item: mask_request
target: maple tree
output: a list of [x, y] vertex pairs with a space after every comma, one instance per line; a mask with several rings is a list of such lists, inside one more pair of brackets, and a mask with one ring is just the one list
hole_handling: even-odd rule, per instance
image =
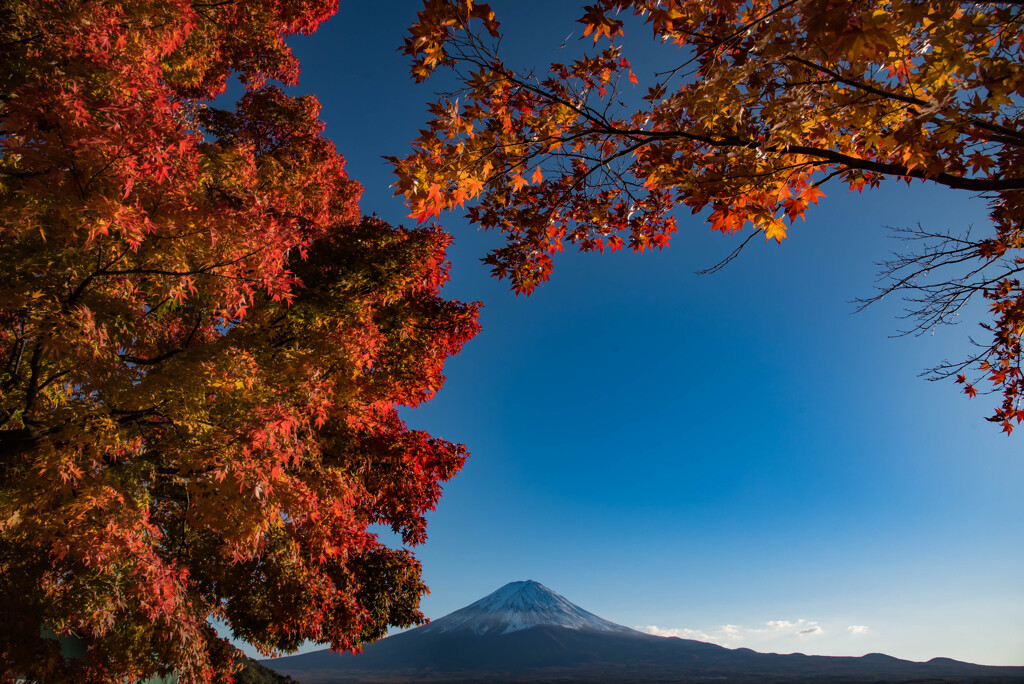
[[[984, 325], [992, 335], [971, 358], [934, 369], [939, 377], [955, 377], [972, 397], [984, 381], [1002, 399], [990, 418], [1008, 433], [1024, 419], [1021, 335], [1024, 330], [1024, 291], [1021, 282], [1024, 206], [1024, 129], [1020, 121], [1024, 91], [1024, 3], [1016, 1], [880, 0], [593, 0], [580, 17], [587, 54], [549, 66], [544, 74], [510, 68], [498, 53], [499, 24], [490, 6], [470, 0], [426, 0], [403, 48], [413, 59], [412, 74], [420, 82], [440, 68], [451, 68], [460, 80], [460, 90], [432, 105], [432, 117], [408, 157], [390, 159], [412, 215], [422, 220], [468, 203], [470, 221], [505, 234], [507, 242], [484, 259], [519, 292], [527, 293], [550, 276], [552, 256], [569, 244], [583, 251], [662, 248], [677, 230], [676, 210], [684, 206], [724, 234], [748, 230], [769, 240], [784, 240], [789, 226], [822, 199], [827, 181], [860, 191], [890, 179], [925, 182], [984, 195], [989, 201], [994, 234], [980, 238], [912, 231], [924, 248], [887, 264], [888, 291], [908, 290], [921, 328], [948, 321], [973, 297], [988, 298], [993, 319]], [[620, 37], [645, 25], [666, 53], [644, 89], [623, 52]]]
[[[401, 228], [358, 215], [359, 185], [345, 175], [343, 160], [323, 134], [314, 97], [289, 97], [269, 82], [295, 83], [299, 67], [283, 40], [290, 33], [311, 31], [336, 10], [336, 0], [263, 0], [199, 3], [171, 0], [100, 2], [21, 0], [0, 6], [0, 370], [0, 677], [26, 676], [41, 681], [130, 681], [174, 671], [186, 682], [230, 680], [234, 648], [208, 624], [215, 617], [264, 652], [293, 649], [307, 639], [349, 650], [385, 634], [388, 626], [420, 623], [419, 598], [426, 589], [413, 553], [381, 544], [371, 526], [388, 525], [409, 545], [425, 540], [425, 515], [466, 456], [464, 447], [406, 428], [395, 409], [429, 400], [441, 386], [443, 362], [477, 331], [477, 305], [444, 300], [437, 292], [447, 278], [449, 237], [437, 227]], [[247, 87], [233, 112], [212, 106], [233, 72]], [[58, 642], [46, 635], [75, 636], [88, 648], [85, 659], [63, 659]]]

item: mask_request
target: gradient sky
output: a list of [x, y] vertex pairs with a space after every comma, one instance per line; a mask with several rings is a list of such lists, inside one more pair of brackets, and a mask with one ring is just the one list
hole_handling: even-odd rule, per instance
[[[757, 243], [717, 275], [698, 276], [695, 271], [715, 264], [738, 244], [684, 211], [671, 248], [657, 254], [561, 255], [551, 281], [530, 297], [516, 297], [478, 261], [501, 238], [480, 232], [455, 213], [440, 221], [455, 237], [448, 297], [483, 301], [483, 332], [447, 365], [448, 383], [432, 404], [403, 414], [410, 425], [467, 445], [473, 457], [448, 486], [418, 554], [431, 593], [421, 604], [427, 616], [436, 619], [514, 580], [535, 579], [588, 610], [619, 624], [764, 651], [851, 655], [880, 651], [916, 661], [942, 656], [989, 664], [1024, 664], [1023, 429], [1009, 439], [984, 420], [992, 402], [964, 397], [951, 382], [930, 383], [918, 376], [927, 367], [964, 354], [977, 317], [929, 336], [895, 338], [901, 302], [888, 300], [856, 315], [851, 300], [874, 293], [876, 262], [898, 247], [884, 227], [920, 225], [937, 230], [987, 226], [985, 202], [964, 192], [890, 183], [881, 190], [853, 196], [837, 184], [783, 245]], [[328, 133], [348, 160], [348, 173], [366, 186], [361, 208], [395, 223], [409, 222], [382, 155], [403, 155], [427, 117], [425, 105], [443, 82], [414, 86], [398, 47], [420, 4], [417, 0], [372, 3], [342, 0], [341, 12], [315, 35], [291, 41], [304, 69], [298, 92], [319, 96]], [[547, 65], [571, 31], [570, 50], [580, 36], [581, 2], [491, 0], [504, 29], [504, 50], [510, 66]], [[646, 56], [649, 31], [626, 33], [625, 48]]]

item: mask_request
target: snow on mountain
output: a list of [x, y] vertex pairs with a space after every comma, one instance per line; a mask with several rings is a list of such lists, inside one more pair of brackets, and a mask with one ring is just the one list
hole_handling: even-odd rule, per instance
[[637, 634], [635, 630], [610, 622], [582, 609], [555, 592], [535, 581], [529, 580], [510, 583], [476, 602], [436, 620], [424, 627], [419, 628], [419, 632], [436, 634], [458, 630], [469, 630], [476, 634], [505, 634], [537, 626], [559, 626], [577, 630], [631, 634]]

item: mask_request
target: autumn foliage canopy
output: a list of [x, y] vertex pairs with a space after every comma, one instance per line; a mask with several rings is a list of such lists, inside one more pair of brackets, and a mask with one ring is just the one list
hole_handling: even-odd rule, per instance
[[[336, 10], [336, 0], [256, 0], [191, 4], [183, 0], [99, 2], [24, 0], [0, 3], [0, 618], [0, 679], [21, 675], [43, 681], [131, 681], [174, 670], [187, 682], [227, 678], [233, 649], [207, 623], [213, 617], [265, 651], [294, 648], [308, 638], [346, 650], [422, 619], [417, 605], [424, 588], [414, 556], [382, 546], [368, 525], [388, 525], [412, 545], [425, 539], [425, 515], [466, 456], [463, 447], [405, 428], [395, 409], [429, 400], [443, 383], [442, 364], [477, 332], [476, 306], [441, 299], [449, 237], [436, 228], [402, 229], [359, 215], [360, 186], [345, 175], [343, 159], [324, 136], [314, 97], [289, 97], [269, 82], [295, 83], [299, 67], [283, 40], [288, 33], [309, 32]], [[232, 112], [211, 106], [233, 72], [248, 88]], [[86, 659], [65, 661], [52, 635], [75, 635], [89, 648]]]
[[[0, 1], [0, 676], [53, 681], [129, 681], [175, 670], [187, 683], [228, 678], [233, 650], [208, 624], [215, 617], [262, 650], [290, 649], [309, 638], [345, 650], [422, 619], [417, 606], [424, 589], [413, 554], [379, 544], [371, 525], [388, 525], [412, 545], [425, 539], [425, 515], [466, 456], [463, 447], [405, 427], [395, 409], [429, 400], [442, 385], [442, 363], [477, 332], [476, 305], [441, 299], [449, 237], [425, 220], [465, 205], [473, 222], [504, 233], [507, 243], [486, 257], [496, 273], [527, 294], [550, 276], [553, 257], [568, 244], [584, 251], [662, 248], [677, 230], [677, 211], [685, 206], [717, 231], [784, 240], [791, 224], [823, 200], [826, 184], [864, 191], [892, 179], [936, 184], [986, 197], [992, 214], [990, 236], [914, 233], [922, 248], [891, 263], [887, 291], [910, 291], [921, 330], [946, 321], [974, 297], [987, 299], [991, 315], [976, 356], [938, 368], [971, 395], [988, 389], [1000, 397], [990, 418], [1008, 432], [1024, 420], [1021, 336], [1024, 331], [1024, 231], [1024, 4], [1013, 0], [595, 0], [580, 11], [585, 53], [538, 73], [508, 67], [497, 52], [500, 25], [490, 7], [474, 0], [427, 0], [405, 43], [417, 81], [448, 67], [463, 79], [459, 98], [441, 99], [409, 157], [392, 159], [400, 192], [422, 226], [410, 230], [359, 216], [359, 188], [323, 131], [315, 98], [288, 96], [273, 83], [295, 84], [299, 67], [284, 41], [289, 34], [311, 32], [337, 9], [337, 0], [256, 0], [197, 3], [180, 0]], [[650, 76], [635, 73], [620, 44], [625, 32], [643, 30], [665, 49], [666, 66]], [[53, 635], [76, 636], [89, 648], [84, 660], [65, 660]], [[215, 106], [232, 74], [247, 90], [230, 111]]]
[[[433, 105], [433, 117], [409, 156], [393, 159], [399, 191], [420, 220], [466, 205], [473, 223], [503, 232], [508, 242], [485, 259], [518, 291], [527, 293], [550, 276], [553, 256], [569, 244], [583, 251], [661, 248], [677, 230], [677, 210], [685, 207], [723, 234], [744, 231], [778, 241], [824, 197], [826, 184], [861, 191], [891, 180], [930, 183], [986, 197], [994, 231], [983, 237], [909, 231], [913, 250], [886, 266], [887, 290], [908, 293], [917, 331], [948, 321], [971, 299], [986, 299], [992, 315], [974, 356], [935, 369], [938, 377], [955, 378], [972, 397], [981, 385], [999, 397], [990, 419], [1008, 433], [1024, 419], [1021, 335], [1024, 330], [1024, 291], [1021, 286], [1024, 207], [1024, 4], [1014, 0], [958, 2], [948, 0], [597, 0], [580, 11], [584, 52], [576, 59], [525, 72], [506, 65], [498, 51], [499, 25], [491, 7], [473, 0], [427, 0], [405, 43], [415, 78], [423, 81], [439, 68], [451, 68], [461, 80], [460, 92]], [[625, 32], [647, 32], [664, 51], [654, 75], [636, 74], [621, 43]]]

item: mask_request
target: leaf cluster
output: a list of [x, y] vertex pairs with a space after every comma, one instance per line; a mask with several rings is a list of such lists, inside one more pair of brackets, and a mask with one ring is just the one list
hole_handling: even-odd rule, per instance
[[[288, 33], [313, 30], [337, 5], [318, 0], [197, 3], [163, 0], [109, 3], [25, 1], [2, 5], [0, 70], [0, 390], [0, 677], [26, 676], [43, 681], [125, 681], [175, 671], [186, 683], [229, 680], [235, 651], [208, 624], [215, 617], [265, 653], [292, 649], [308, 639], [346, 650], [423, 619], [417, 602], [425, 590], [414, 554], [382, 545], [370, 526], [388, 525], [410, 546], [425, 540], [425, 516], [467, 456], [463, 447], [405, 427], [395, 408], [429, 400], [443, 383], [443, 362], [477, 332], [476, 305], [444, 300], [437, 292], [447, 278], [447, 235], [435, 228], [404, 229], [358, 215], [359, 184], [346, 177], [343, 159], [323, 135], [316, 98], [287, 96], [267, 80], [294, 82], [298, 67], [283, 41]], [[233, 71], [249, 85], [233, 112], [209, 105]], [[46, 633], [81, 639], [86, 657], [66, 660]]]
[[[453, 68], [463, 83], [457, 99], [441, 99], [409, 156], [391, 161], [412, 216], [424, 219], [469, 203], [469, 220], [504, 234], [508, 243], [486, 256], [498, 277], [509, 278], [515, 291], [528, 293], [551, 274], [552, 256], [570, 244], [582, 251], [663, 248], [677, 230], [677, 209], [685, 207], [723, 234], [747, 230], [778, 242], [823, 196], [826, 182], [861, 191], [889, 179], [927, 182], [986, 195], [996, 235], [975, 243], [970, 256], [1005, 276], [959, 293], [992, 300], [992, 341], [984, 343], [975, 362], [1005, 401], [991, 417], [1008, 432], [1021, 420], [1020, 332], [1023, 295], [1015, 267], [1004, 269], [992, 262], [1021, 247], [1024, 193], [1024, 53], [1024, 6], [1017, 2], [960, 2], [946, 0], [596, 0], [579, 19], [592, 46], [572, 62], [551, 64], [544, 75], [512, 68], [500, 58], [492, 13], [474, 14], [474, 1], [428, 0], [405, 45], [418, 79], [441, 67]], [[664, 70], [652, 75], [643, 91], [619, 42], [628, 26], [646, 25], [663, 53]]]

